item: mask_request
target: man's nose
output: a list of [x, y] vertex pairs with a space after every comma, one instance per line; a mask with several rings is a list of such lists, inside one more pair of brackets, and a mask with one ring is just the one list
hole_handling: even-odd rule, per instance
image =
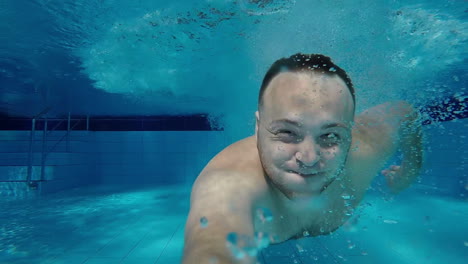
[[314, 165], [319, 161], [320, 157], [320, 149], [318, 145], [317, 147], [317, 144], [311, 140], [304, 140], [299, 144], [299, 148], [297, 153], [295, 155], [297, 161], [298, 161], [299, 165], [306, 167], [310, 167]]

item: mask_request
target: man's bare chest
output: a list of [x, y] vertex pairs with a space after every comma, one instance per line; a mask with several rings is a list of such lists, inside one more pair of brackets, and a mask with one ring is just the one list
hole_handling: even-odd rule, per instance
[[266, 231], [274, 233], [278, 239], [277, 243], [290, 239], [297, 239], [302, 237], [324, 235], [328, 234], [336, 230], [340, 227], [353, 216], [356, 208], [364, 195], [366, 187], [357, 189], [349, 186], [342, 186], [337, 184], [332, 187], [320, 196], [318, 203], [319, 205], [311, 209], [297, 212], [285, 212], [280, 210], [276, 212], [278, 217], [266, 225], [264, 225]]

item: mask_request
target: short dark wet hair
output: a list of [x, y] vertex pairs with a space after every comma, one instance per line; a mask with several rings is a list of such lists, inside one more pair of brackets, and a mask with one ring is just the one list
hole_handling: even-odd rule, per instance
[[320, 54], [306, 54], [298, 53], [287, 58], [283, 58], [275, 61], [265, 75], [260, 89], [258, 101], [258, 108], [260, 109], [264, 92], [271, 81], [275, 76], [283, 72], [296, 72], [307, 71], [316, 72], [329, 75], [337, 75], [342, 79], [347, 86], [352, 96], [353, 102], [355, 106], [355, 91], [351, 80], [344, 70], [332, 62], [330, 57]]

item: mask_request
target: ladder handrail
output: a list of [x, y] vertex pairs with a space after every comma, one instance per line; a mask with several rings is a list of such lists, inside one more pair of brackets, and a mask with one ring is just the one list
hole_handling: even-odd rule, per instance
[[49, 106], [46, 107], [40, 112], [34, 116], [33, 115], [33, 119], [36, 119], [46, 114], [50, 111], [51, 107]]
[[[67, 137], [67, 151], [69, 151], [68, 143], [70, 132], [84, 119], [74, 119], [78, 121], [71, 127], [70, 124], [72, 119], [69, 112], [67, 120], [68, 122], [67, 128], [67, 132], [57, 141], [56, 141], [55, 145], [47, 150], [46, 144], [47, 140], [47, 134], [56, 129], [66, 119], [62, 119], [52, 130], [47, 130], [47, 117], [44, 118], [44, 128], [42, 141], [43, 141], [42, 153], [41, 166], [41, 177], [39, 181], [45, 181], [44, 177], [45, 171], [45, 166], [46, 160], [49, 154]], [[46, 114], [50, 109], [50, 107], [47, 107], [32, 119], [32, 125], [30, 139], [30, 145], [29, 150], [28, 163], [27, 178], [25, 182], [32, 188], [37, 188], [37, 180], [31, 180], [32, 176], [33, 153], [34, 135], [35, 131], [36, 119], [42, 115]], [[87, 115], [87, 130], [88, 128], [89, 117]]]
[[79, 122], [83, 120], [82, 119], [78, 119], [78, 120], [73, 126], [73, 127], [69, 128], [71, 129], [67, 131], [65, 135], [63, 135], [60, 139], [56, 141], [55, 145], [46, 151], [44, 155], [47, 157], [47, 155], [51, 153], [56, 148], [58, 144], [62, 142], [68, 135]]
[[27, 183], [31, 188], [36, 187], [38, 186], [32, 182], [31, 183], [32, 174], [33, 154], [34, 135], [35, 133], [36, 119], [45, 114], [48, 113], [51, 108], [50, 106], [47, 106], [40, 112], [32, 118], [32, 124], [30, 138], [30, 142], [28, 159], [27, 176], [27, 180], [26, 178]]
[[62, 123], [63, 121], [64, 123], [65, 119], [60, 119], [61, 121], [57, 123], [54, 127], [54, 128], [51, 129], [47, 131], [47, 133], [51, 133], [51, 132], [56, 130]]

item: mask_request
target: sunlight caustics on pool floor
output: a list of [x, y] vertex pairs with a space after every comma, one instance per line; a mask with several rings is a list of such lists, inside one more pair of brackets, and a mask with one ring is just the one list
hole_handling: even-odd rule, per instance
[[[185, 218], [188, 211], [189, 191], [185, 187], [164, 187], [140, 189], [84, 188], [61, 194], [52, 195], [33, 201], [22, 201], [1, 205], [5, 208], [0, 219], [0, 264], [6, 264], [109, 264], [122, 263], [143, 264], [180, 263], [183, 244], [183, 233]], [[461, 263], [468, 257], [467, 228], [463, 223], [468, 223], [467, 204], [460, 200], [421, 193], [421, 187], [415, 186], [398, 197], [370, 194], [356, 211], [353, 220], [331, 235], [312, 238], [307, 238], [271, 246], [260, 253], [259, 260], [263, 264], [362, 263], [392, 263], [412, 264]]]
[[107, 263], [180, 263], [181, 247], [183, 243], [183, 224], [188, 205], [187, 194], [180, 194], [180, 188], [176, 190], [166, 187], [150, 190], [129, 190], [125, 191], [107, 188], [80, 189], [58, 195], [51, 196], [34, 201], [11, 204], [4, 217], [0, 220], [1, 232], [5, 234], [0, 240], [0, 246], [6, 250], [0, 251], [0, 263], [36, 263], [40, 264]]

